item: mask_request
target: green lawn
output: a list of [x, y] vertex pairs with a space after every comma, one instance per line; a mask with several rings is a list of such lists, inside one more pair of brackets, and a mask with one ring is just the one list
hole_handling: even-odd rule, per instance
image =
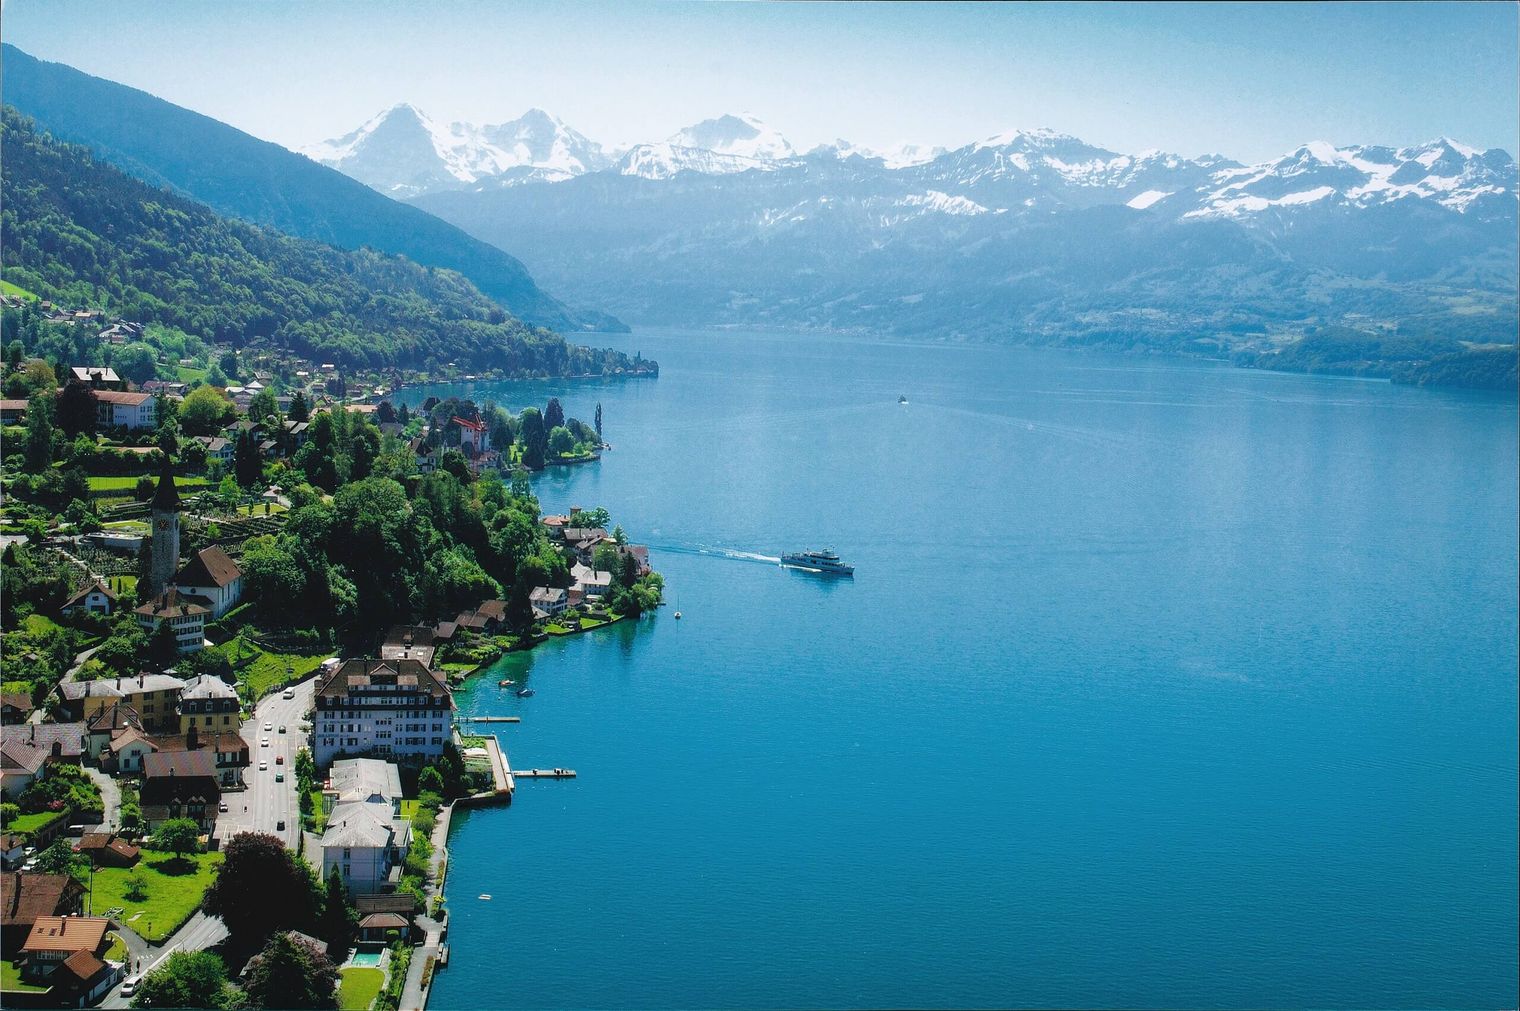
[[381, 969], [362, 967], [352, 967], [339, 970], [342, 978], [339, 997], [339, 1007], [345, 1011], [364, 1011], [368, 1009], [380, 992], [384, 983], [385, 975]]
[[402, 799], [400, 806], [400, 814], [401, 818], [409, 822], [413, 819], [420, 805], [419, 799]]
[[6, 831], [21, 834], [31, 833], [67, 816], [62, 812], [53, 812], [52, 811], [18, 815], [6, 825]]
[[128, 956], [128, 950], [126, 944], [117, 933], [112, 932], [107, 935], [111, 942], [102, 960], [120, 962], [125, 961]]
[[184, 383], [189, 384], [198, 381], [204, 381], [208, 374], [208, 370], [203, 368], [188, 366], [177, 366], [178, 381]]
[[62, 629], [61, 625], [47, 617], [39, 614], [32, 614], [23, 619], [21, 626], [22, 631], [35, 635], [45, 634], [51, 631]]
[[[118, 906], [125, 910], [118, 921], [153, 943], [161, 942], [190, 916], [198, 907], [214, 876], [214, 869], [222, 860], [221, 853], [195, 854], [187, 858], [191, 862], [189, 870], [182, 872], [177, 859], [161, 853], [146, 850], [136, 868], [101, 868], [94, 871], [91, 910], [92, 915], [105, 915], [108, 910]], [[139, 902], [126, 899], [129, 877], [140, 872], [145, 882], [146, 898]]]
[[51, 988], [44, 986], [38, 986], [21, 982], [19, 967], [7, 960], [0, 960], [0, 990], [16, 992], [26, 992], [33, 993], [46, 991]]
[[0, 280], [0, 293], [9, 296], [26, 298], [35, 300], [38, 298], [35, 294], [8, 281]]
[[[142, 475], [91, 475], [86, 477], [91, 491], [130, 491], [135, 488]], [[181, 490], [197, 488], [206, 485], [206, 478], [197, 476], [177, 476], [175, 480], [176, 486]]]
[[313, 802], [312, 815], [313, 824], [312, 831], [319, 833], [324, 832], [327, 818], [323, 808], [323, 793], [321, 787], [316, 787], [310, 793]]
[[318, 668], [332, 653], [326, 652], [315, 655], [307, 655], [267, 652], [244, 640], [245, 658], [251, 653], [258, 654], [247, 666], [238, 668], [240, 678], [245, 681], [254, 700], [260, 699], [270, 692], [277, 690], [289, 681], [300, 679]]

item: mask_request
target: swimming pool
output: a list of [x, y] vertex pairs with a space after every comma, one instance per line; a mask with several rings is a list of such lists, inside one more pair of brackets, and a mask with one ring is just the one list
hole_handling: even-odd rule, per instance
[[383, 951], [355, 951], [350, 960], [351, 965], [358, 967], [379, 967], [382, 957]]

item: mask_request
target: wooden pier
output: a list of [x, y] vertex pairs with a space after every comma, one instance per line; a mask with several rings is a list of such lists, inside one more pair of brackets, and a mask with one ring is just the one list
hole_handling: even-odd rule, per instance
[[517, 716], [479, 716], [465, 718], [467, 722], [484, 723], [521, 723], [521, 717]]
[[576, 778], [577, 773], [571, 769], [555, 768], [557, 769], [514, 769], [512, 775], [517, 778], [535, 778], [568, 779]]

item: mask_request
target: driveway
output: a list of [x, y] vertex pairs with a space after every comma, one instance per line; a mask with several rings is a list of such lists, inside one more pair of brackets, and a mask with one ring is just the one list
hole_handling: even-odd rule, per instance
[[83, 771], [100, 789], [103, 802], [104, 819], [101, 826], [102, 831], [112, 831], [120, 826], [121, 795], [117, 782], [99, 769], [88, 766], [82, 766]]

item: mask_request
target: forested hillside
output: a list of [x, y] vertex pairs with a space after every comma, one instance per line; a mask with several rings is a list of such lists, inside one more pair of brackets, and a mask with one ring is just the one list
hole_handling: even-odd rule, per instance
[[519, 259], [413, 207], [389, 199], [331, 169], [220, 122], [129, 87], [88, 75], [65, 65], [41, 61], [8, 44], [3, 46], [3, 92], [5, 101], [61, 139], [86, 145], [97, 157], [154, 186], [164, 186], [207, 205], [215, 212], [346, 249], [370, 248], [403, 255], [425, 265], [457, 270], [515, 315], [534, 324], [562, 331], [583, 330], [626, 331], [627, 327], [607, 314], [570, 308], [539, 287]]
[[164, 190], [156, 190], [110, 166], [96, 162], [87, 149], [57, 141], [7, 105], [0, 128], [3, 139], [3, 266], [5, 279], [63, 304], [98, 306], [129, 319], [166, 324], [217, 341], [240, 343], [257, 335], [313, 358], [369, 367], [455, 361], [470, 367], [500, 369], [512, 374], [598, 374], [631, 367], [626, 355], [574, 346], [547, 330], [530, 328], [509, 315], [461, 275], [367, 249], [348, 251], [221, 217], [207, 207]]

